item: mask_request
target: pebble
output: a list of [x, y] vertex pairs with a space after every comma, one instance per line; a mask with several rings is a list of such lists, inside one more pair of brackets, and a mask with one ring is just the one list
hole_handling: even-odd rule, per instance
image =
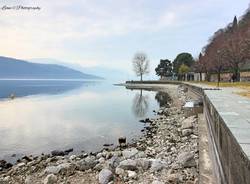
[[43, 183], [46, 184], [56, 184], [57, 182], [57, 176], [56, 176], [53, 174], [49, 174], [49, 176], [48, 174], [46, 178], [45, 178]]
[[113, 175], [111, 171], [108, 169], [102, 169], [100, 173], [99, 174], [99, 178], [98, 176], [99, 182], [101, 184], [107, 184], [113, 179]]

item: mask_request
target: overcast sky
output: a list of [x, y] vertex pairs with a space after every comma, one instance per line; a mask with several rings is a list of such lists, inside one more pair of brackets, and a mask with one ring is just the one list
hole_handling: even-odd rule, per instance
[[[198, 0], [52, 0], [1, 0], [0, 21], [0, 55], [23, 59], [40, 58], [51, 58], [70, 63], [79, 64], [85, 67], [90, 66], [103, 66], [115, 68], [122, 68], [127, 71], [131, 70], [131, 59], [136, 51], [144, 51], [149, 57], [151, 61], [151, 67], [155, 68], [161, 58], [167, 58], [173, 60], [178, 53], [183, 52], [190, 52], [193, 56], [197, 56], [201, 49], [207, 42], [208, 38], [218, 29], [225, 26], [233, 20], [234, 15], [241, 16], [248, 7], [249, 0], [208, 0], [204, 1]], [[41, 7], [41, 11], [33, 10], [2, 10], [3, 5], [12, 6], [12, 5], [33, 6], [37, 6]]]

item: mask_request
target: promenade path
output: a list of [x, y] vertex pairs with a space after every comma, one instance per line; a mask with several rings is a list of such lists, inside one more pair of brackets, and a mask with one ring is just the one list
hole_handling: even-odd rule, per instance
[[238, 95], [237, 92], [244, 91], [243, 89], [230, 87], [220, 87], [219, 90], [207, 90], [213, 88], [215, 88], [210, 86], [201, 84], [187, 83], [204, 89], [204, 93], [207, 95], [214, 106], [217, 110], [221, 117], [224, 121], [235, 138], [240, 145], [242, 149], [249, 159], [250, 159], [250, 98]]

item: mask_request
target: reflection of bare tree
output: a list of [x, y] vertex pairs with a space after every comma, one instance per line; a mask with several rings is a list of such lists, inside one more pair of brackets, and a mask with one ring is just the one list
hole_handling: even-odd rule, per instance
[[168, 93], [164, 92], [159, 92], [161, 91], [157, 92], [155, 98], [158, 102], [160, 107], [161, 107], [165, 106], [163, 107], [168, 107], [168, 103], [170, 103], [172, 101], [171, 98]]
[[142, 91], [141, 89], [140, 92], [141, 93], [137, 93], [134, 98], [133, 101], [133, 111], [135, 115], [136, 116], [142, 118], [140, 117], [144, 117], [148, 110], [148, 98], [147, 96], [143, 96]]

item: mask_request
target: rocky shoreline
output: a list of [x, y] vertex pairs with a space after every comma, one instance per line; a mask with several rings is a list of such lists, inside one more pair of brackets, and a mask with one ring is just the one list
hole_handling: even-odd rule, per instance
[[58, 183], [62, 184], [75, 183], [82, 183], [91, 184], [99, 183], [104, 184], [138, 183], [145, 184], [183, 183], [194, 184], [198, 183], [198, 128], [196, 116], [185, 117], [185, 113], [177, 104], [182, 104], [188, 99], [182, 87], [171, 87], [170, 95], [173, 101], [169, 101], [166, 106], [160, 108], [157, 112], [158, 115], [153, 119], [147, 119], [143, 121], [146, 127], [142, 130], [144, 135], [140, 139], [128, 144], [116, 147], [111, 149], [107, 148], [99, 152], [95, 153], [67, 156], [60, 154], [41, 155], [37, 157], [25, 157], [16, 165], [4, 168], [0, 172], [0, 184], [4, 183], [17, 183], [34, 184], [38, 183], [51, 184]]

